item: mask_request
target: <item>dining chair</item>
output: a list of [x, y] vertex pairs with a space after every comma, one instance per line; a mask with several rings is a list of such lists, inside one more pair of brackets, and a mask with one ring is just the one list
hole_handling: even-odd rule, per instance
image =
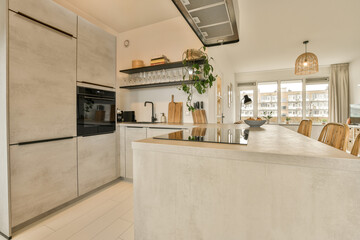
[[357, 136], [353, 146], [351, 152], [352, 155], [357, 156], [359, 155], [360, 145], [360, 134], [357, 135], [359, 136]]
[[319, 141], [343, 151], [346, 151], [349, 137], [349, 128], [346, 124], [334, 123], [327, 123], [322, 130], [318, 140]]
[[298, 131], [297, 132], [308, 137], [311, 137], [312, 127], [312, 120], [302, 120], [298, 128]]

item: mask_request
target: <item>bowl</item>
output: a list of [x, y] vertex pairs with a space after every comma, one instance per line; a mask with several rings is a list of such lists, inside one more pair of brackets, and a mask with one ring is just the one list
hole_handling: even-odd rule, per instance
[[245, 123], [251, 127], [259, 127], [266, 123], [266, 120], [259, 120], [261, 121], [253, 120], [244, 120]]

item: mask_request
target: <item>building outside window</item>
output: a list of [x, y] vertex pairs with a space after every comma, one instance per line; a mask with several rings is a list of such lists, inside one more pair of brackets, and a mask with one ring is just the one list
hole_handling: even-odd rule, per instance
[[[303, 119], [311, 119], [316, 124], [329, 122], [329, 83], [327, 78], [321, 78], [319, 79], [293, 80], [266, 82], [261, 82], [257, 83], [257, 87], [253, 87], [249, 88], [247, 83], [241, 88], [240, 86], [240, 94], [241, 98], [247, 94], [253, 100], [253, 104], [247, 105], [242, 104], [242, 120], [252, 117], [260, 117], [264, 118], [268, 115], [272, 115], [271, 123], [286, 123], [286, 117], [291, 118], [290, 123], [298, 123]], [[250, 86], [256, 86], [253, 82]]]
[[299, 123], [302, 119], [302, 80], [296, 80], [294, 81], [281, 81], [280, 85], [281, 91], [281, 120], [280, 118], [281, 123], [285, 123], [286, 122], [286, 118], [290, 118], [292, 123]]
[[265, 117], [271, 115], [272, 117], [270, 121], [270, 122], [275, 123], [279, 122], [278, 121], [278, 109], [277, 102], [278, 104], [277, 97], [277, 82], [268, 82], [264, 83], [258, 83], [258, 116], [261, 117]]
[[329, 92], [329, 85], [327, 81], [322, 81], [324, 82], [307, 82], [306, 85], [306, 118], [310, 119], [315, 123], [324, 123], [328, 122], [329, 118], [329, 102], [328, 98]]

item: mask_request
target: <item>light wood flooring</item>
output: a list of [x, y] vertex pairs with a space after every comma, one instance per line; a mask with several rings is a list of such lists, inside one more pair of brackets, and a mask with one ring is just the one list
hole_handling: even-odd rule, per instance
[[132, 183], [121, 181], [102, 190], [47, 217], [13, 234], [13, 240], [134, 240], [133, 213], [133, 188]]

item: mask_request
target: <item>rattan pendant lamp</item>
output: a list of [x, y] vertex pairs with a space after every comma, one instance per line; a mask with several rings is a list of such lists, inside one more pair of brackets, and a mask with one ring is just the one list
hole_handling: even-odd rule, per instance
[[307, 75], [317, 73], [319, 70], [318, 60], [317, 56], [313, 53], [309, 52], [307, 52], [307, 44], [309, 43], [308, 39], [307, 41], [302, 42], [305, 46], [305, 53], [301, 54], [297, 59], [295, 65], [295, 74], [298, 75]]

